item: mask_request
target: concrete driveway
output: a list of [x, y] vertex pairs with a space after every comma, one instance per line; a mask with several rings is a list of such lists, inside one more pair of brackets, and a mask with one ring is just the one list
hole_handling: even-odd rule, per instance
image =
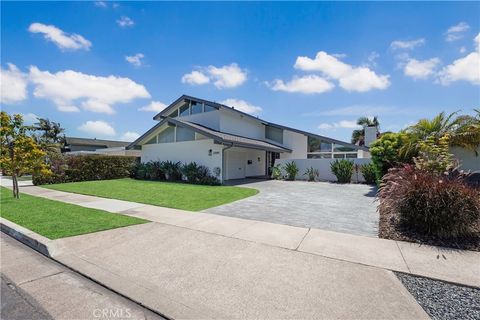
[[379, 216], [376, 210], [375, 196], [376, 188], [371, 186], [359, 184], [337, 184], [325, 182], [288, 181], [266, 180], [251, 180], [247, 179], [229, 183], [229, 184], [258, 189], [260, 194], [239, 201], [205, 210], [204, 212], [234, 217], [257, 220], [300, 227], [315, 228], [347, 233], [374, 237], [378, 237], [378, 224]]

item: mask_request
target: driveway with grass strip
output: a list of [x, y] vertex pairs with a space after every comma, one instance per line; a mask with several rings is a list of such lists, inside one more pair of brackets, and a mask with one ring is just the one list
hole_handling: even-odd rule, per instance
[[228, 203], [258, 194], [258, 190], [249, 188], [226, 186], [213, 186], [193, 185], [182, 183], [165, 182], [155, 181], [146, 181], [130, 179], [118, 179], [116, 180], [111, 180], [91, 181], [68, 183], [52, 185], [46, 185], [41, 187], [55, 190], [82, 194], [122, 200], [165, 207], [193, 211], [198, 211]]
[[56, 239], [122, 227], [145, 223], [149, 221], [146, 220], [117, 214], [101, 210], [93, 209], [28, 195], [22, 193], [19, 199], [14, 199], [12, 195], [12, 191], [6, 188], [1, 187], [0, 216], [50, 239]]

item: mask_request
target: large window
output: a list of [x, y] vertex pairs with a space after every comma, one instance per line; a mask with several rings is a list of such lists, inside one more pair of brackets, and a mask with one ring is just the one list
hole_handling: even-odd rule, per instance
[[354, 148], [340, 144], [333, 143], [329, 141], [313, 136], [308, 136], [308, 151], [307, 158], [311, 159], [334, 158], [357, 158], [357, 152]]
[[184, 116], [188, 116], [190, 114], [189, 103], [190, 102], [186, 101], [185, 102], [179, 109], [179, 115], [180, 117]]
[[165, 143], [174, 142], [175, 140], [175, 128], [169, 126], [163, 131], [159, 133], [158, 138], [158, 143]]
[[195, 133], [194, 131], [187, 128], [177, 126], [176, 131], [176, 140], [177, 142], [184, 141], [190, 141], [195, 140]]
[[201, 102], [197, 102], [193, 101], [191, 103], [191, 112], [192, 116], [194, 114], [202, 113], [203, 109], [203, 104]]
[[282, 144], [283, 144], [283, 131], [282, 129], [270, 126], [265, 126], [265, 136], [266, 138], [279, 143]]
[[218, 109], [210, 105], [206, 104], [204, 106], [204, 112], [207, 112], [216, 110]]

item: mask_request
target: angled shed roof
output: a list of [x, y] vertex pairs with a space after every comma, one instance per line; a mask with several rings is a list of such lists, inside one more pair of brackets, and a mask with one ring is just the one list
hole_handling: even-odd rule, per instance
[[291, 152], [290, 149], [271, 143], [261, 140], [254, 139], [232, 134], [220, 132], [195, 123], [167, 117], [160, 122], [135, 141], [130, 144], [126, 149], [130, 149], [141, 142], [162, 125], [168, 123], [183, 127], [188, 128], [207, 137], [212, 139], [218, 143], [241, 147], [277, 152]]
[[320, 135], [297, 129], [281, 125], [264, 120], [223, 104], [203, 99], [198, 98], [184, 94], [173, 102], [163, 110], [153, 117], [154, 120], [161, 120], [167, 117], [166, 115], [170, 113], [170, 111], [176, 107], [178, 103], [184, 100], [188, 100], [205, 103], [215, 107], [219, 109], [228, 110], [242, 115], [260, 122], [266, 125], [274, 127], [281, 129], [287, 130], [301, 134], [322, 139], [322, 140], [337, 144], [340, 144], [352, 148], [356, 150], [363, 150], [368, 152], [369, 148], [364, 146], [360, 146], [339, 140]]

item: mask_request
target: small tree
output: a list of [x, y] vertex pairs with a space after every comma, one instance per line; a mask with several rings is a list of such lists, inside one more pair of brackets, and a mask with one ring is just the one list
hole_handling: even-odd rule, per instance
[[24, 126], [22, 116], [17, 114], [12, 117], [2, 110], [0, 117], [0, 144], [1, 148], [0, 155], [0, 167], [5, 174], [12, 176], [13, 186], [13, 194], [14, 198], [19, 198], [18, 178], [24, 174], [39, 170], [49, 171], [44, 162], [45, 152], [39, 146], [32, 137], [28, 136], [28, 128]]

